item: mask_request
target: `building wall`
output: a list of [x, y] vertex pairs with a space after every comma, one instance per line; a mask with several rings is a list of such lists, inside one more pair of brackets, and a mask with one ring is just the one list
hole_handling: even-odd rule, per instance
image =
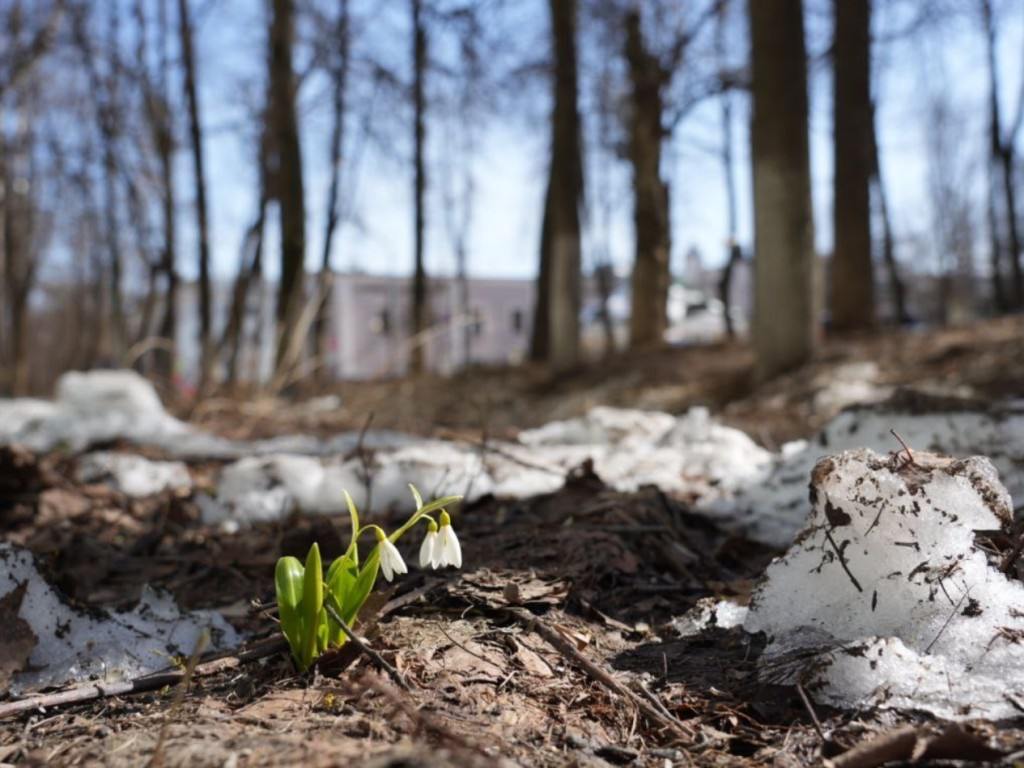
[[[431, 319], [430, 327], [421, 340], [425, 347], [427, 368], [442, 373], [450, 373], [466, 366], [464, 336], [469, 335], [469, 364], [514, 362], [525, 355], [528, 344], [533, 303], [534, 284], [530, 280], [472, 279], [469, 284], [469, 313], [462, 313], [458, 282], [450, 278], [438, 278], [429, 282]], [[360, 275], [337, 275], [334, 282], [331, 306], [332, 350], [331, 371], [340, 378], [362, 378], [403, 374], [406, 369], [412, 342], [409, 336], [411, 301], [409, 281], [403, 278]]]
[[[466, 365], [464, 334], [469, 334], [469, 364], [492, 364], [514, 362], [524, 358], [528, 347], [534, 297], [533, 280], [471, 279], [469, 285], [469, 317], [462, 315], [457, 280], [448, 277], [429, 280], [432, 323], [424, 338], [427, 368], [442, 373], [451, 373]], [[408, 278], [339, 273], [334, 278], [328, 306], [328, 371], [338, 379], [360, 379], [403, 374], [406, 370], [411, 342], [409, 338], [411, 290]], [[241, 380], [265, 380], [271, 376], [276, 345], [274, 314], [277, 286], [263, 283], [261, 291], [251, 290], [244, 327], [246, 340], [259, 339], [258, 347], [246, 343], [238, 365]], [[193, 383], [198, 380], [200, 350], [197, 288], [194, 282], [180, 286], [178, 305], [178, 373], [183, 381]], [[230, 308], [232, 284], [215, 282], [212, 289], [215, 340], [221, 337]], [[316, 277], [307, 276], [307, 296], [315, 295]]]

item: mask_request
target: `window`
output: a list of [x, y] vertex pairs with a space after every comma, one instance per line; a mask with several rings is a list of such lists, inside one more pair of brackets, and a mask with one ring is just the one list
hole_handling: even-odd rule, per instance
[[392, 329], [392, 322], [389, 308], [383, 308], [378, 312], [371, 325], [371, 330], [381, 336], [390, 336]]

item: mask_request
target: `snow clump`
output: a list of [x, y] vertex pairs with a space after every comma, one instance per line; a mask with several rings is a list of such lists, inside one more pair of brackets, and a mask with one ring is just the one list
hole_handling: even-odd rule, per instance
[[117, 612], [94, 608], [83, 610], [72, 605], [42, 578], [31, 552], [7, 543], [0, 543], [0, 607], [5, 608], [3, 619], [10, 629], [2, 642], [13, 643], [15, 638], [28, 659], [13, 676], [9, 691], [16, 695], [41, 688], [89, 680], [105, 682], [127, 679], [167, 668], [175, 656], [188, 656], [194, 652], [204, 632], [209, 631], [211, 651], [232, 648], [239, 643], [239, 635], [218, 613], [206, 611], [182, 612], [169, 595], [144, 587], [140, 603], [131, 611]]
[[812, 509], [809, 521], [785, 556], [772, 563], [752, 597], [745, 630], [766, 633], [770, 642], [761, 660], [763, 676], [772, 677], [796, 660], [804, 686], [822, 703], [848, 708], [875, 707], [925, 710], [946, 719], [1018, 717], [1024, 694], [1024, 585], [1005, 576], [987, 539], [1010, 531], [1012, 502], [990, 460], [978, 457], [956, 460], [931, 454], [881, 456], [863, 448], [820, 460], [812, 471], [810, 496]]

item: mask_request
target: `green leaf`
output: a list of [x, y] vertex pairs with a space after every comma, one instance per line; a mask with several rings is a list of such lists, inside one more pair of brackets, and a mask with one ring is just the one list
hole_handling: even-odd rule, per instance
[[350, 627], [354, 625], [359, 612], [373, 588], [379, 571], [379, 544], [371, 553], [364, 563], [352, 585], [345, 596], [342, 606], [341, 616]]
[[425, 516], [446, 507], [454, 505], [462, 500], [462, 496], [448, 496], [433, 501], [419, 508], [417, 512], [403, 525], [388, 537], [394, 543]]
[[409, 487], [415, 500], [417, 512], [424, 506], [422, 497], [418, 490], [414, 485], [410, 483]]
[[346, 557], [350, 557], [357, 566], [359, 561], [358, 554], [358, 548], [357, 541], [359, 533], [359, 516], [355, 505], [349, 493], [345, 489], [344, 494], [350, 515], [351, 527], [351, 539], [349, 547], [345, 554]]
[[[327, 580], [327, 600], [333, 598], [333, 602], [338, 606], [344, 606], [347, 597], [357, 581], [358, 569], [350, 557], [344, 556], [333, 561], [328, 571]], [[331, 623], [328, 640], [332, 646], [341, 646], [347, 638], [341, 628]], [[343, 615], [344, 609], [339, 607], [338, 611]]]
[[302, 596], [304, 569], [298, 558], [288, 556], [279, 559], [275, 568], [275, 585], [281, 629], [297, 662], [301, 665], [302, 633], [302, 620], [299, 608]]
[[318, 544], [314, 541], [307, 556], [304, 575], [301, 606], [301, 612], [303, 625], [302, 664], [303, 669], [308, 668], [313, 661], [316, 650], [318, 635], [319, 620], [323, 605], [323, 577], [322, 564]]

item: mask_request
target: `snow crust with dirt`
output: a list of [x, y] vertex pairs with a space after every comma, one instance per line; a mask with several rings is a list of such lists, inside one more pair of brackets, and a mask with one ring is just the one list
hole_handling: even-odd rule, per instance
[[[1024, 587], [1006, 578], [978, 542], [978, 531], [1007, 528], [1013, 515], [1012, 497], [1024, 497], [1024, 403], [988, 406], [923, 399], [887, 399], [891, 393], [859, 384], [857, 371], [824, 398], [871, 402], [842, 411], [814, 438], [769, 451], [698, 406], [681, 415], [598, 406], [584, 416], [521, 432], [513, 441], [477, 443], [419, 438], [392, 432], [343, 433], [327, 440], [301, 435], [241, 442], [210, 435], [167, 414], [151, 384], [129, 371], [69, 373], [59, 381], [55, 400], [0, 400], [0, 443], [18, 443], [40, 453], [61, 448], [78, 453], [78, 472], [83, 481], [106, 482], [131, 498], [166, 492], [193, 494], [205, 522], [233, 530], [296, 513], [344, 514], [344, 489], [363, 507], [409, 505], [408, 482], [427, 494], [524, 498], [558, 490], [568, 472], [589, 460], [605, 484], [624, 492], [650, 484], [684, 499], [728, 529], [788, 552], [770, 567], [747, 612], [741, 604], [706, 604], [676, 624], [680, 634], [696, 634], [711, 621], [769, 635], [763, 674], [792, 676], [794, 657], [808, 691], [822, 702], [851, 707], [873, 705], [925, 709], [943, 717], [1006, 717], [1017, 713], [1024, 697]], [[40, 579], [28, 554], [8, 547], [1, 551], [9, 565], [0, 576], [0, 598], [28, 582], [20, 615], [49, 640], [33, 650], [34, 685], [148, 669], [154, 646], [138, 641], [115, 653], [126, 631], [134, 638], [163, 638], [165, 650], [190, 651], [203, 622], [214, 624], [226, 644], [232, 630], [217, 616], [182, 616], [170, 599], [147, 594], [137, 612], [96, 617], [74, 612]], [[964, 460], [922, 457], [919, 464], [901, 468], [887, 453], [897, 447], [892, 429], [914, 448]], [[220, 461], [214, 484], [199, 490], [190, 476], [188, 462]], [[161, 462], [108, 449], [116, 439], [147, 447], [163, 455]], [[74, 642], [55, 643], [53, 627], [38, 622], [72, 622]], [[81, 643], [110, 650], [85, 663]]]

